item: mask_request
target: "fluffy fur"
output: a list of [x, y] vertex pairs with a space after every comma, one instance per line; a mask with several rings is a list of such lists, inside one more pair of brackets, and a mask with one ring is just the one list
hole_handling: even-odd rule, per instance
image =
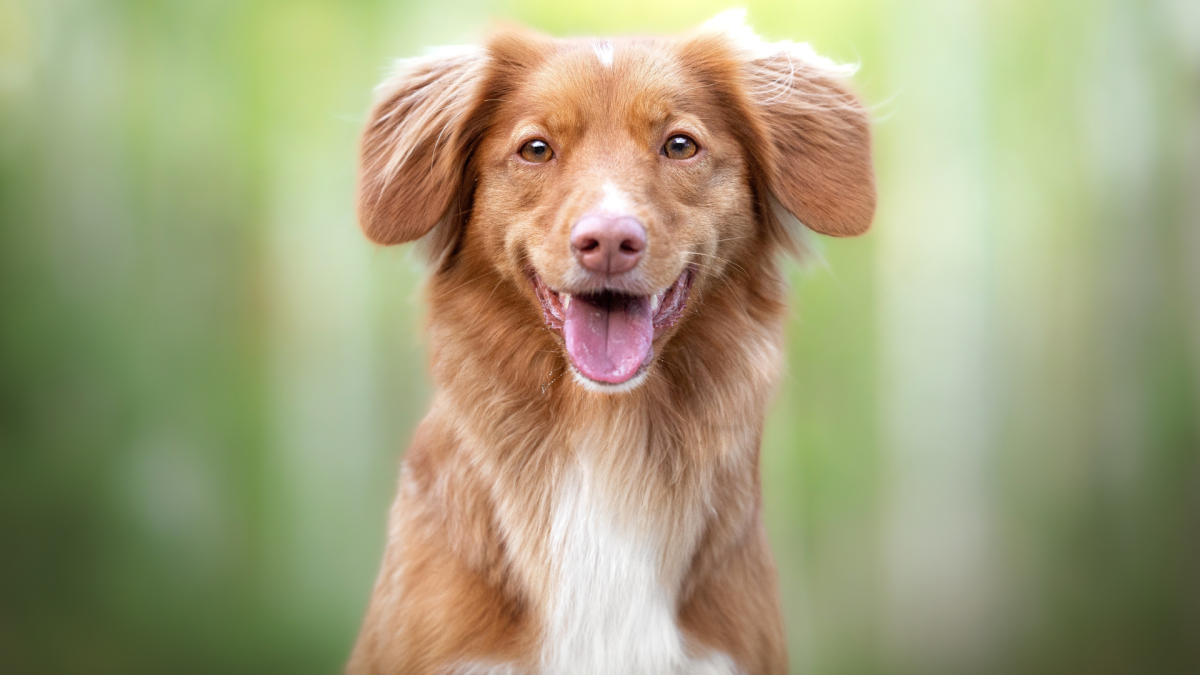
[[[363, 135], [359, 211], [365, 234], [382, 245], [426, 238], [434, 267], [429, 293], [434, 401], [404, 460], [384, 561], [347, 672], [423, 674], [785, 674], [786, 658], [775, 571], [762, 525], [758, 462], [763, 419], [780, 371], [785, 287], [775, 263], [780, 252], [794, 249], [795, 230], [774, 213], [780, 205], [814, 231], [837, 236], [861, 234], [872, 221], [874, 193], [867, 114], [841, 79], [848, 71], [817, 57], [804, 45], [762, 42], [733, 15], [723, 15], [697, 31], [674, 39], [560, 41], [517, 29], [498, 30], [483, 47], [447, 50], [405, 62], [383, 86]], [[620, 279], [622, 293], [655, 294], [688, 277], [691, 291], [678, 319], [655, 329], [652, 364], [620, 387], [593, 382], [576, 371], [530, 278], [563, 293], [588, 282], [573, 260], [567, 240], [571, 223], [597, 207], [623, 209], [645, 223], [649, 245], [636, 271]], [[657, 151], [675, 132], [691, 135], [702, 149], [693, 159], [673, 162]], [[546, 139], [555, 159], [540, 166], [521, 161], [517, 150], [530, 137]]]

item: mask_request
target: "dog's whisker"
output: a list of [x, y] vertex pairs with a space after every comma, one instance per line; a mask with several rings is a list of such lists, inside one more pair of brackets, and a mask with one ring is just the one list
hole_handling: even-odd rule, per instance
[[549, 375], [553, 375], [555, 371], [561, 371], [557, 376], [541, 385], [541, 393], [545, 395], [549, 387], [567, 372], [567, 368], [565, 365], [561, 365], [550, 371]]
[[[707, 256], [721, 261], [735, 268], [748, 277], [750, 273], [741, 266], [733, 261], [714, 254], [710, 254], [697, 251], [685, 251], [684, 254]], [[704, 267], [704, 263], [700, 261], [692, 261], [692, 264]]]

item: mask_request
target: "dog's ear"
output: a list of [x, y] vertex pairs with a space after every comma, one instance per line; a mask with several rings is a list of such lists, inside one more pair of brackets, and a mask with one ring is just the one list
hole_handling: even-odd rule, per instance
[[777, 43], [767, 46], [773, 49], [750, 61], [748, 95], [759, 116], [771, 150], [766, 169], [771, 190], [782, 205], [809, 229], [831, 236], [852, 236], [862, 234], [871, 226], [876, 200], [868, 114], [855, 95], [847, 88], [842, 79], [848, 72], [817, 56], [805, 45]]
[[774, 155], [767, 169], [769, 185], [779, 202], [808, 228], [823, 234], [835, 236], [854, 236], [864, 233], [870, 226], [874, 215], [876, 199], [868, 114], [856, 97], [844, 84], [836, 70], [832, 71], [816, 59], [806, 45], [788, 45], [784, 49], [753, 61], [749, 92], [761, 118]]
[[400, 62], [395, 73], [377, 89], [378, 101], [372, 110], [361, 138], [358, 213], [361, 228], [372, 241], [381, 244], [396, 244], [420, 238], [446, 217], [461, 186], [472, 134], [470, 127], [489, 59], [482, 47], [445, 48], [427, 56]]
[[761, 147], [755, 148], [770, 191], [784, 208], [811, 230], [832, 236], [853, 236], [865, 232], [872, 222], [876, 198], [868, 113], [844, 81], [855, 68], [839, 66], [815, 54], [808, 45], [787, 42], [766, 43], [745, 26], [743, 13], [736, 10], [720, 14], [701, 28], [701, 34], [722, 38], [740, 63], [748, 109], [744, 111]]

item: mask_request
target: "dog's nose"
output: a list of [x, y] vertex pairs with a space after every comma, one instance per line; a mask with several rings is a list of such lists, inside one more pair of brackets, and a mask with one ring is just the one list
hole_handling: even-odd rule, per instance
[[637, 265], [646, 246], [646, 230], [637, 219], [626, 216], [593, 215], [584, 217], [573, 226], [570, 240], [573, 251], [583, 267], [594, 272], [616, 274], [631, 270]]

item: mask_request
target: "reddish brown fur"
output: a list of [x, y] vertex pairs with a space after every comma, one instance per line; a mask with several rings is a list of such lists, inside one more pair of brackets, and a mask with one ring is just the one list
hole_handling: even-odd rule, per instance
[[[811, 228], [832, 235], [860, 234], [871, 222], [874, 194], [866, 114], [846, 87], [821, 69], [776, 58], [755, 60], [728, 34], [708, 30], [678, 39], [617, 42], [617, 62], [605, 73], [588, 42], [561, 42], [514, 29], [498, 32], [479, 55], [425, 60], [390, 82], [364, 133], [360, 209], [363, 230], [378, 243], [392, 244], [429, 234], [437, 268], [428, 287], [435, 401], [406, 456], [383, 564], [348, 673], [445, 673], [466, 662], [510, 663], [521, 672], [538, 672], [550, 587], [547, 540], [556, 492], [577, 454], [593, 462], [629, 523], [662, 534], [663, 583], [669, 585], [689, 653], [717, 650], [731, 657], [741, 673], [786, 673], [785, 647], [775, 576], [762, 523], [757, 458], [763, 418], [778, 374], [785, 290], [775, 259], [792, 238], [769, 204], [769, 194]], [[680, 323], [655, 340], [656, 360], [642, 386], [621, 394], [590, 393], [570, 378], [560, 335], [547, 329], [526, 275], [531, 267], [553, 286], [570, 277], [569, 225], [596, 199], [603, 181], [615, 181], [632, 196], [651, 241], [641, 269], [645, 288], [665, 288], [689, 265], [697, 271], [690, 301]], [[648, 155], [677, 127], [695, 134], [708, 155], [682, 168]], [[554, 145], [558, 166], [529, 168], [511, 159], [529, 120]], [[775, 100], [763, 101], [772, 86], [788, 88]], [[796, 76], [780, 86], [776, 78], [794, 68]]]

